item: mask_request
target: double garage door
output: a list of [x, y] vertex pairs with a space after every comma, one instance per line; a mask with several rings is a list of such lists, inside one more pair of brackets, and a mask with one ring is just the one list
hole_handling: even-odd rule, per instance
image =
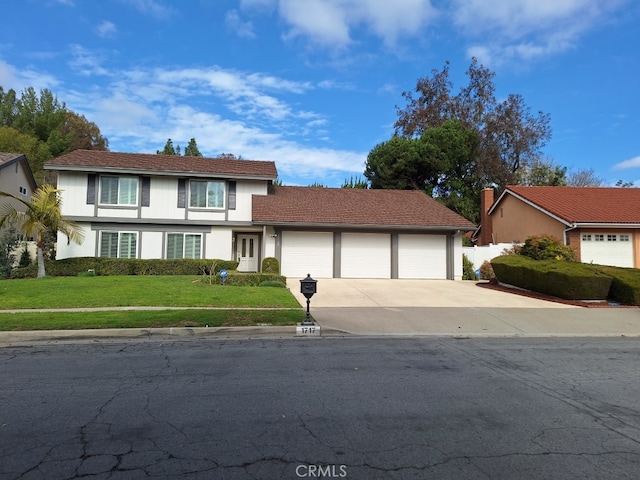
[[355, 233], [342, 233], [335, 241], [333, 232], [304, 232], [286, 231], [282, 233], [281, 254], [281, 269], [284, 276], [304, 278], [308, 273], [314, 278], [330, 278], [337, 276], [344, 278], [392, 278], [392, 262], [397, 264], [397, 278], [447, 279], [447, 258], [446, 235], [398, 234], [397, 239], [397, 249], [392, 249], [391, 234]]

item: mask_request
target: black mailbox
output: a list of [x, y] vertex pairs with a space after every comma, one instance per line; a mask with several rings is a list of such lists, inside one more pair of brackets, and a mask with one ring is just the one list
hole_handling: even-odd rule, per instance
[[312, 279], [309, 273], [306, 278], [302, 280], [300, 280], [301, 284], [301, 292], [308, 300], [316, 293], [317, 289], [317, 280]]
[[310, 312], [309, 307], [310, 303], [310, 299], [317, 291], [317, 281], [310, 277], [309, 273], [306, 278], [300, 281], [301, 285], [301, 292], [307, 299], [306, 303], [307, 303], [306, 317], [302, 324], [303, 325], [313, 325], [313, 322], [310, 318]]

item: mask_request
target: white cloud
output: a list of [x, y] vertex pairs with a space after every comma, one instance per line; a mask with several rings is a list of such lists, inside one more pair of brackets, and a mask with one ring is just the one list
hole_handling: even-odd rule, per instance
[[68, 62], [68, 64], [72, 69], [77, 71], [83, 75], [91, 75], [95, 74], [100, 75], [107, 75], [108, 71], [101, 65], [102, 61], [101, 56], [90, 51], [79, 45], [71, 45], [71, 58]]
[[252, 22], [242, 20], [237, 10], [232, 10], [226, 13], [225, 22], [229, 29], [239, 36], [246, 38], [255, 38], [256, 36]]
[[243, 0], [241, 5], [244, 10], [256, 9], [263, 11], [268, 8], [276, 8], [281, 19], [289, 26], [284, 39], [303, 37], [313, 43], [332, 48], [345, 48], [354, 42], [354, 32], [359, 26], [381, 39], [387, 46], [393, 46], [399, 37], [419, 34], [422, 28], [436, 17], [436, 11], [431, 5], [430, 0], [396, 0], [392, 2], [382, 1], [358, 0], [283, 0]]
[[95, 28], [99, 36], [105, 38], [113, 37], [117, 33], [117, 29], [116, 25], [109, 21], [104, 20]]
[[164, 19], [168, 18], [173, 13], [173, 9], [164, 5], [163, 3], [157, 0], [120, 0], [132, 6], [144, 14], [148, 14], [152, 16], [157, 18]]
[[489, 7], [486, 0], [454, 0], [451, 14], [454, 25], [470, 39], [483, 39], [466, 49], [469, 55], [478, 57], [484, 64], [496, 64], [516, 59], [529, 60], [562, 52], [574, 47], [585, 32], [598, 24], [608, 12], [624, 4], [627, 0], [493, 0]]
[[23, 90], [29, 87], [32, 87], [37, 90], [46, 89], [50, 89], [59, 84], [58, 80], [54, 77], [48, 74], [35, 71], [31, 69], [18, 69], [11, 65], [0, 59], [0, 84], [6, 91], [12, 88], [19, 94]]
[[636, 157], [630, 159], [616, 164], [611, 168], [614, 170], [618, 170], [636, 168], [640, 168], [640, 156], [636, 156]]

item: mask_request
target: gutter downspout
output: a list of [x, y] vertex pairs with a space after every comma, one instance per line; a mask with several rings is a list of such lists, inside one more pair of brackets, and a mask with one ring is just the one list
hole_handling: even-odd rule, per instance
[[566, 245], [567, 245], [567, 232], [568, 232], [577, 228], [577, 226], [575, 223], [570, 227], [568, 228], [563, 231], [563, 244]]

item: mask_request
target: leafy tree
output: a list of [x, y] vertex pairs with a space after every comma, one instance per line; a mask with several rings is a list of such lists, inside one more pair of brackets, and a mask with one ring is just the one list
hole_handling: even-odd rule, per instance
[[421, 136], [411, 138], [396, 136], [378, 145], [369, 153], [364, 174], [372, 188], [376, 188], [420, 190], [432, 196], [451, 209], [475, 222], [479, 215], [480, 193], [483, 185], [477, 173], [477, 160], [478, 142], [476, 133], [455, 120], [448, 120], [438, 127], [431, 128], [423, 132]]
[[0, 85], [0, 149], [23, 154], [27, 157], [37, 182], [44, 181], [45, 175], [42, 165], [45, 161], [78, 148], [108, 150], [108, 140], [101, 135], [98, 127], [83, 116], [68, 109], [47, 89], [41, 90], [39, 94], [31, 87], [24, 90], [19, 98], [13, 89], [5, 92]]
[[108, 141], [101, 133], [97, 125], [93, 122], [88, 121], [85, 116], [76, 113], [72, 111], [67, 111], [64, 121], [61, 127], [61, 133], [64, 138], [68, 139], [67, 151], [72, 151], [78, 149], [95, 150], [108, 151]]
[[309, 187], [311, 187], [326, 188], [326, 185], [320, 182], [319, 182], [316, 181], [309, 185]]
[[369, 184], [367, 180], [360, 178], [354, 178], [352, 175], [349, 180], [345, 180], [342, 185], [341, 188], [369, 189]]
[[199, 150], [197, 146], [197, 144], [195, 138], [191, 138], [191, 139], [184, 152], [184, 156], [188, 156], [201, 157], [203, 156]]
[[[83, 240], [83, 235], [79, 227], [73, 222], [63, 219], [61, 212], [61, 198], [59, 194], [59, 190], [50, 185], [46, 184], [39, 187], [33, 194], [30, 201], [26, 201], [20, 198], [4, 192], [0, 192], [0, 197], [6, 197], [11, 200], [0, 205], [0, 229], [4, 224], [15, 225], [24, 233], [26, 238], [34, 238], [37, 246], [38, 278], [46, 276], [44, 261], [44, 250], [47, 231], [60, 232], [67, 236], [68, 240], [80, 244]], [[24, 210], [19, 210], [16, 205], [20, 205]]]
[[21, 237], [13, 226], [8, 226], [10, 227], [0, 230], [0, 277], [4, 278], [8, 277], [13, 267], [15, 260], [15, 250], [20, 245]]
[[163, 149], [164, 150], [157, 150], [156, 154], [169, 155], [180, 155], [181, 150], [179, 145], [176, 147], [174, 147], [172, 140], [169, 138], [166, 143]]
[[448, 120], [457, 119], [463, 126], [476, 132], [479, 146], [477, 171], [485, 185], [497, 185], [501, 188], [516, 181], [518, 171], [538, 159], [542, 148], [550, 138], [549, 116], [540, 112], [534, 116], [521, 95], [511, 94], [501, 103], [495, 97], [494, 73], [481, 65], [473, 58], [467, 73], [470, 83], [456, 94], [452, 94], [453, 84], [449, 78], [449, 62], [441, 71], [433, 70], [431, 77], [420, 78], [416, 85], [416, 96], [406, 91], [402, 93], [407, 103], [404, 109], [397, 108], [398, 118], [394, 125], [396, 134], [406, 138], [419, 137], [429, 129], [441, 126]]
[[630, 188], [634, 186], [634, 182], [633, 181], [629, 181], [625, 182], [621, 179], [617, 181], [615, 185], [616, 187], [625, 188]]
[[217, 156], [217, 158], [218, 158], [224, 159], [241, 160], [244, 158], [240, 155], [236, 156], [235, 154], [231, 153], [222, 153]]

